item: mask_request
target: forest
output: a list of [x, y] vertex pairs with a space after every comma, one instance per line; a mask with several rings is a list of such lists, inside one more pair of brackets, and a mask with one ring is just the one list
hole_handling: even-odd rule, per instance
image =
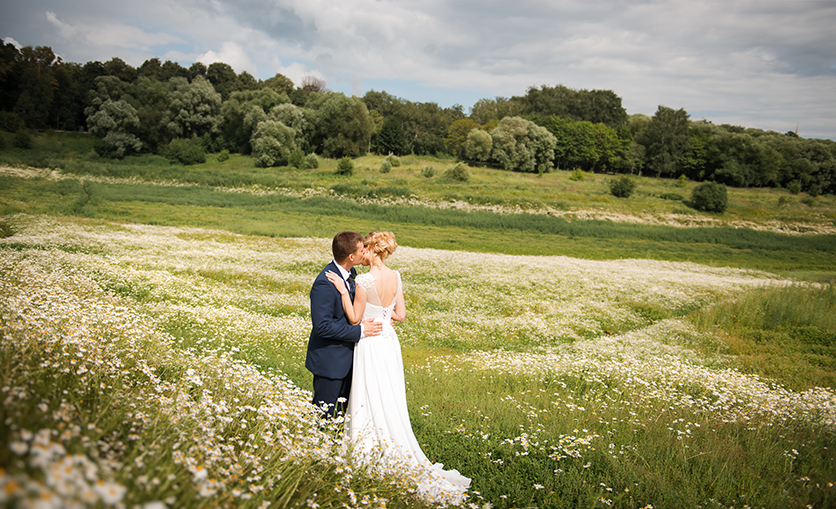
[[784, 133], [691, 119], [687, 111], [660, 105], [653, 116], [626, 113], [620, 97], [611, 90], [576, 90], [560, 85], [532, 86], [521, 96], [486, 98], [471, 106], [469, 116], [459, 104], [445, 109], [434, 103], [413, 102], [381, 91], [370, 91], [360, 98], [329, 90], [324, 80], [308, 75], [298, 86], [281, 74], [263, 81], [223, 63], [182, 65], [152, 57], [136, 69], [117, 57], [106, 62], [66, 63], [47, 46], [17, 48], [0, 40], [0, 129], [16, 134], [0, 143], [26, 146], [26, 129], [88, 132], [99, 140], [95, 150], [99, 156], [120, 158], [134, 153], [158, 153], [185, 165], [203, 161], [207, 152], [251, 154], [259, 166], [304, 166], [312, 153], [331, 158], [357, 157], [367, 153], [431, 155], [450, 154], [471, 164], [532, 173], [579, 169], [590, 172], [631, 174], [715, 182], [735, 187], [775, 187], [816, 196], [836, 192], [836, 141], [803, 138], [791, 131]]

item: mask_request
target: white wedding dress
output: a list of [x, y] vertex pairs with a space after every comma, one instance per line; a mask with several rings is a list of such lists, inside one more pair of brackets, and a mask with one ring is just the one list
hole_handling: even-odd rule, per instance
[[421, 450], [412, 430], [407, 405], [403, 364], [399, 340], [390, 320], [402, 285], [400, 275], [396, 272], [398, 277], [398, 291], [393, 301], [385, 308], [380, 301], [374, 277], [368, 273], [357, 276], [356, 283], [366, 290], [367, 301], [363, 321], [371, 318], [384, 324], [381, 335], [363, 338], [355, 345], [352, 384], [348, 405], [350, 437], [355, 454], [371, 464], [385, 470], [401, 472], [409, 470], [415, 471], [418, 479], [418, 492], [430, 500], [445, 503], [459, 503], [464, 500], [471, 480], [455, 470], [444, 471], [440, 463], [432, 464]]

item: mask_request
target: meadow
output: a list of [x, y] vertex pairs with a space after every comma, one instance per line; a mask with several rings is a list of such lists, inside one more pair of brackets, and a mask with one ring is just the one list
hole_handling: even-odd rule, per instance
[[[471, 507], [830, 507], [836, 503], [836, 392], [836, 295], [834, 277], [833, 197], [804, 198], [778, 190], [730, 190], [731, 210], [722, 216], [698, 214], [682, 203], [657, 198], [666, 188], [687, 195], [676, 183], [643, 179], [636, 200], [620, 201], [604, 193], [606, 175], [591, 175], [583, 182], [569, 181], [567, 172], [521, 176], [478, 167], [467, 185], [421, 176], [418, 166], [449, 164], [424, 158], [382, 175], [373, 156], [359, 159], [354, 177], [334, 177], [332, 160], [313, 170], [247, 168], [243, 157], [193, 168], [166, 167], [156, 160], [92, 161], [83, 140], [31, 154], [5, 150], [0, 185], [0, 376], [3, 401], [0, 432], [0, 505], [27, 507], [434, 507], [453, 504]], [[322, 428], [309, 404], [311, 377], [302, 364], [310, 325], [308, 293], [312, 279], [331, 258], [329, 236], [350, 224], [359, 230], [393, 229], [401, 245], [390, 262], [403, 276], [408, 316], [398, 329], [404, 356], [411, 420], [427, 456], [474, 479], [467, 501], [415, 492], [415, 472], [358, 464], [337, 429]]]

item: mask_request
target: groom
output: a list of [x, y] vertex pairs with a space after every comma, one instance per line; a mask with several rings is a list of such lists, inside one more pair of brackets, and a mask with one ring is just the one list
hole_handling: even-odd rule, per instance
[[341, 275], [346, 282], [353, 303], [355, 292], [355, 266], [362, 263], [365, 253], [361, 234], [346, 230], [336, 235], [332, 242], [333, 261], [324, 268], [314, 281], [310, 294], [312, 326], [306, 357], [306, 368], [313, 373], [313, 403], [322, 408], [326, 418], [334, 417], [346, 408], [351, 386], [354, 346], [362, 337], [379, 335], [383, 329], [381, 323], [368, 320], [358, 325], [351, 325], [345, 316], [340, 293], [326, 277], [326, 272], [330, 271]]

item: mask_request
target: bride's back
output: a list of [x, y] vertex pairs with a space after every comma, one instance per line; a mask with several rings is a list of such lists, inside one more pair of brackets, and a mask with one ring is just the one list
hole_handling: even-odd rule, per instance
[[384, 266], [382, 269], [372, 269], [368, 274], [374, 278], [375, 291], [367, 291], [367, 303], [382, 307], [390, 307], [395, 301], [399, 288], [400, 281], [399, 274], [395, 271]]

